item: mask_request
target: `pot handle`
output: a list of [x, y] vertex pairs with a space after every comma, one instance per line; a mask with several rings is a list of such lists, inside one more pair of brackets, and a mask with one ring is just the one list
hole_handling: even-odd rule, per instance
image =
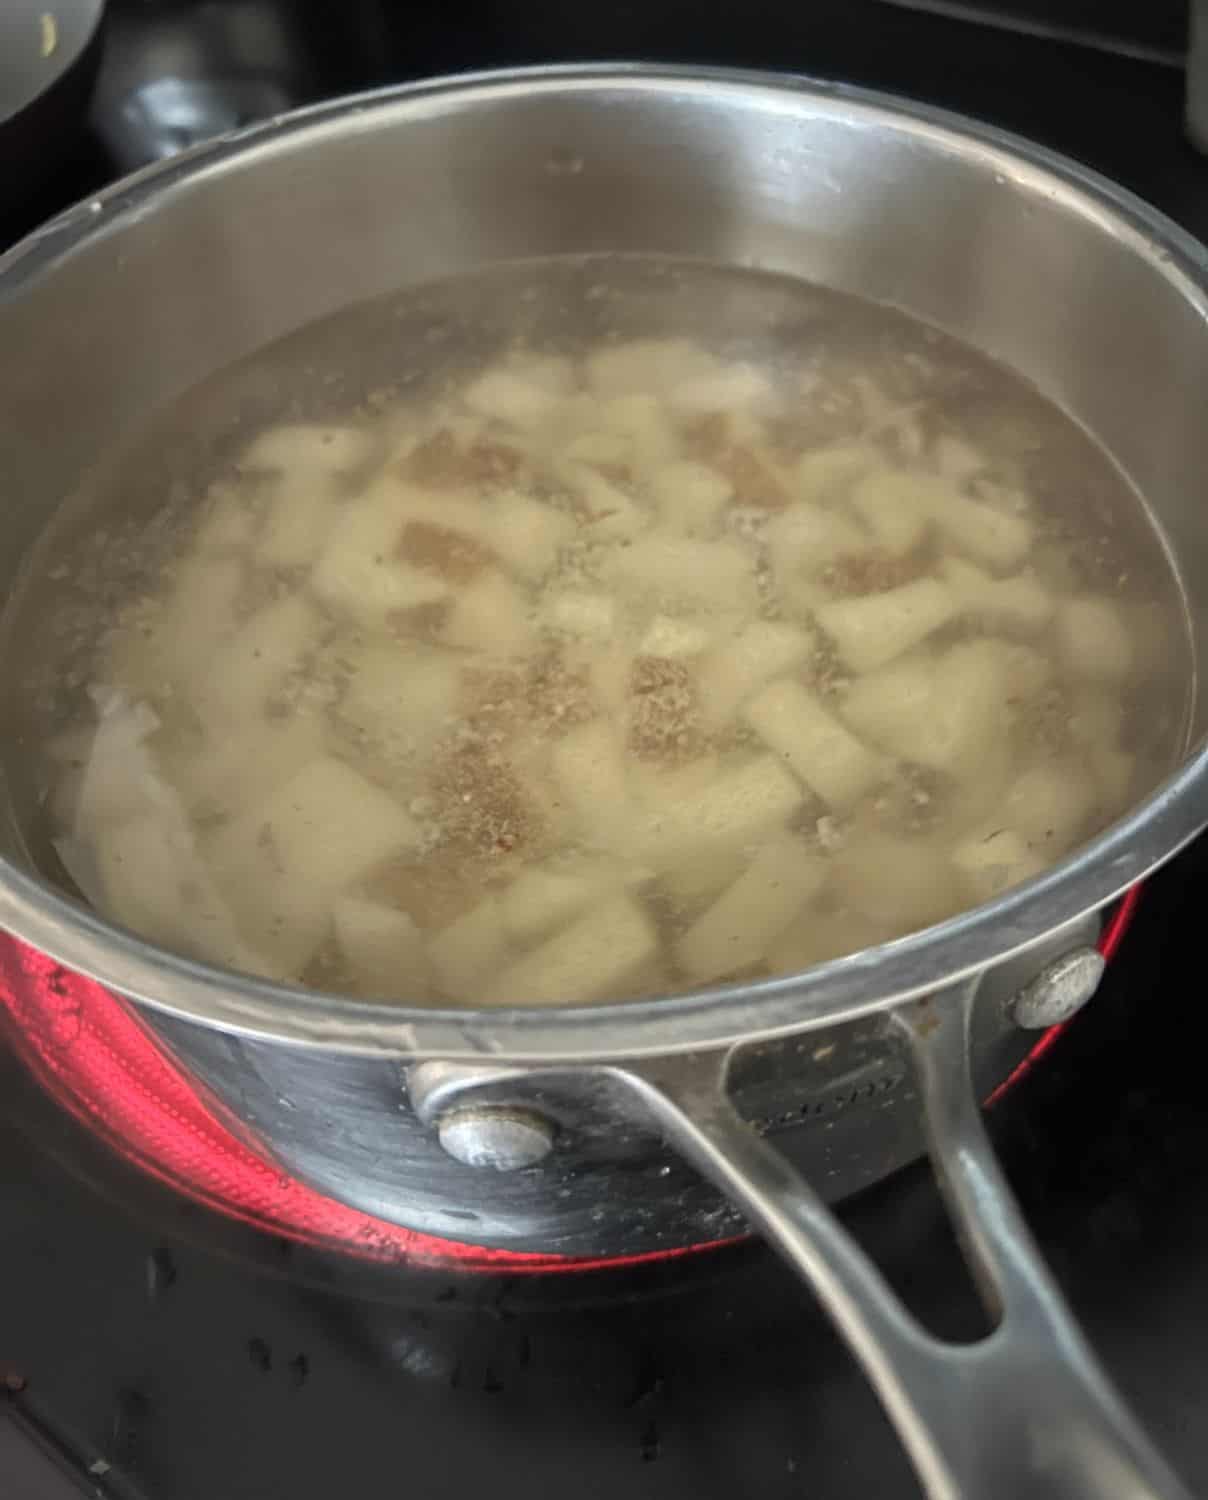
[[914, 1060], [934, 1167], [973, 1274], [997, 1326], [982, 1342], [954, 1345], [935, 1338], [913, 1318], [857, 1243], [780, 1153], [737, 1114], [726, 1089], [728, 1059], [672, 1058], [615, 1067], [612, 1076], [642, 1101], [669, 1141], [727, 1196], [807, 1281], [866, 1371], [932, 1500], [1189, 1500], [1189, 1494], [1158, 1454], [1121, 1401], [1074, 1322], [1028, 1230], [986, 1136], [970, 1075], [968, 1037], [978, 984], [976, 978], [951, 991], [897, 1009], [889, 1018]]

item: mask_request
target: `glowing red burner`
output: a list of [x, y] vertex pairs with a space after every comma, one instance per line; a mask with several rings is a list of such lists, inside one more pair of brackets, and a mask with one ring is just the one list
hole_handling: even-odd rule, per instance
[[[584, 1270], [662, 1261], [714, 1248], [719, 1242], [628, 1257], [596, 1258], [516, 1253], [445, 1240], [400, 1227], [351, 1209], [284, 1175], [228, 1124], [225, 1110], [185, 1074], [146, 1029], [127, 1002], [4, 934], [0, 934], [0, 1004], [12, 1019], [15, 1047], [46, 1091], [126, 1159], [197, 1202], [253, 1226], [309, 1245], [330, 1248], [380, 1263], [453, 1267], [462, 1270], [524, 1273]], [[1104, 930], [1099, 948], [1110, 960], [1132, 919], [1139, 893], [1136, 888], [1125, 897]], [[993, 1104], [1054, 1044], [1063, 1027], [1044, 1032], [1032, 1051], [990, 1098]]]

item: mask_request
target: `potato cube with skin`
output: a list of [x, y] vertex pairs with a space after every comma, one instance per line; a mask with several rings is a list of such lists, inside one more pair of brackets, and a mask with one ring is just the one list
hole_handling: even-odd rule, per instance
[[631, 811], [631, 800], [619, 730], [614, 723], [602, 719], [579, 727], [555, 743], [552, 752], [552, 769], [561, 795], [560, 800], [572, 810], [582, 835], [597, 846], [608, 848], [619, 838], [623, 839]]
[[734, 486], [731, 480], [706, 464], [690, 460], [685, 460], [662, 465], [653, 471], [649, 480], [650, 490], [665, 526], [689, 535], [708, 530], [726, 504], [734, 497]]
[[800, 500], [811, 506], [829, 504], [845, 497], [856, 482], [878, 463], [876, 452], [857, 444], [835, 444], [806, 452], [798, 461], [793, 472], [793, 488]]
[[450, 645], [494, 655], [523, 655], [534, 646], [536, 635], [533, 608], [524, 594], [500, 570], [488, 570], [455, 595], [451, 612], [442, 632], [444, 640]]
[[239, 461], [240, 468], [283, 473], [305, 480], [317, 474], [335, 475], [358, 469], [373, 457], [377, 442], [369, 432], [355, 427], [317, 424], [299, 424], [273, 427], [260, 434], [244, 451]]
[[551, 629], [586, 639], [607, 640], [613, 635], [616, 622], [616, 605], [612, 595], [581, 589], [567, 589], [550, 595], [545, 601], [542, 612], [544, 621]]
[[921, 578], [882, 593], [834, 600], [816, 607], [815, 618], [831, 638], [844, 662], [856, 672], [867, 672], [883, 666], [915, 646], [959, 614], [959, 606], [950, 589], [934, 578]]
[[389, 749], [409, 755], [423, 754], [445, 731], [458, 706], [461, 687], [461, 665], [457, 654], [412, 643], [378, 639], [345, 652], [351, 670], [339, 716]]
[[1119, 681], [1127, 676], [1133, 664], [1134, 654], [1129, 632], [1117, 608], [1108, 599], [1086, 596], [1062, 602], [1057, 611], [1056, 630], [1059, 654], [1070, 672], [1093, 681]]
[[742, 875], [691, 925], [676, 945], [676, 956], [682, 969], [696, 982], [716, 980], [766, 958], [769, 946], [821, 887], [827, 877], [827, 862], [810, 853], [796, 840], [784, 835], [765, 844]]
[[803, 801], [801, 788], [776, 755], [764, 754], [723, 770], [703, 786], [692, 786], [675, 796], [662, 796], [646, 810], [634, 853], [660, 868], [674, 868], [690, 857], [726, 849], [738, 849], [784, 826]]
[[509, 568], [526, 580], [535, 581], [549, 573], [556, 563], [560, 549], [573, 539], [577, 527], [569, 516], [522, 494], [507, 492], [494, 499], [490, 514], [490, 541], [496, 553]]
[[757, 585], [750, 559], [740, 548], [729, 543], [695, 540], [659, 531], [636, 540], [611, 558], [611, 574], [619, 583], [640, 592], [641, 596], [673, 605], [692, 606], [712, 605], [727, 608], [754, 608], [757, 602]]
[[762, 685], [804, 661], [813, 648], [812, 638], [804, 629], [781, 622], [756, 620], [711, 653], [701, 664], [699, 675], [701, 711], [706, 723], [717, 728], [728, 722], [746, 698]]
[[428, 955], [436, 981], [443, 993], [457, 1003], [481, 998], [482, 989], [508, 960], [510, 950], [497, 899], [489, 896], [476, 906], [436, 934], [428, 943]]
[[659, 953], [658, 937], [651, 919], [629, 895], [619, 894], [599, 905], [533, 951], [516, 961], [496, 978], [487, 977], [479, 985], [480, 994], [494, 1002], [514, 1005], [573, 1004], [628, 997], [626, 986], [634, 981]]
[[1029, 631], [1038, 631], [1050, 621], [1054, 610], [1054, 599], [1035, 578], [1026, 573], [1000, 579], [986, 573], [972, 563], [950, 556], [941, 563], [939, 569], [941, 576], [958, 601], [963, 612], [989, 625]]
[[829, 806], [842, 809], [851, 805], [885, 777], [887, 768], [882, 758], [869, 750], [802, 685], [793, 679], [782, 679], [769, 685], [747, 704], [742, 717], [768, 746], [787, 763], [797, 777]]
[[357, 897], [346, 897], [336, 903], [333, 912], [333, 928], [345, 966], [364, 994], [411, 1000], [427, 990], [429, 965], [423, 933], [409, 914], [379, 902]]
[[1019, 775], [1009, 788], [1003, 801], [1003, 823], [1022, 832], [1034, 850], [1053, 857], [1067, 849], [1082, 830], [1098, 801], [1098, 790], [1084, 771], [1075, 764], [1054, 761], [1032, 767]]
[[1034, 526], [1024, 516], [998, 507], [968, 499], [952, 486], [938, 483], [930, 490], [928, 513], [946, 537], [959, 551], [987, 566], [1002, 572], [1018, 566], [1030, 550], [1034, 535]]
[[863, 521], [879, 545], [891, 553], [902, 554], [913, 550], [925, 536], [930, 524], [931, 492], [926, 482], [911, 474], [882, 467], [869, 472], [857, 480], [850, 492], [849, 503]]
[[332, 609], [370, 627], [384, 627], [392, 615], [445, 600], [451, 591], [448, 582], [437, 574], [401, 561], [396, 551], [402, 524], [399, 515], [386, 507], [361, 501], [346, 507], [312, 574], [312, 585], [319, 598]]
[[264, 566], [285, 568], [310, 567], [321, 552], [342, 514], [329, 477], [320, 474], [315, 476], [285, 475], [275, 481], [268, 495], [266, 511], [255, 544], [256, 557]]
[[235, 636], [218, 650], [196, 692], [195, 707], [203, 723], [213, 727], [262, 718], [273, 695], [279, 691], [289, 675], [317, 645], [321, 621], [312, 604], [296, 595], [289, 595], [266, 605], [248, 619]]
[[1039, 873], [1043, 867], [1043, 861], [1031, 851], [1023, 837], [1015, 829], [998, 827], [976, 834], [957, 845], [952, 854], [952, 863], [966, 896], [975, 902], [989, 901], [1009, 888]]

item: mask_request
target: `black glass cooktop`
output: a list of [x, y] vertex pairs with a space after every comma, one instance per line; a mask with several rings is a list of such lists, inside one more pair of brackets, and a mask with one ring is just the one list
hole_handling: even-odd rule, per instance
[[[78, 1493], [145, 1500], [310, 1500], [342, 1493], [458, 1500], [571, 1493], [579, 1500], [707, 1500], [916, 1496], [917, 1489], [884, 1418], [831, 1328], [769, 1252], [752, 1243], [667, 1267], [548, 1280], [371, 1271], [217, 1218], [116, 1162], [0, 1056], [0, 1383], [0, 1492], [9, 1500], [53, 1500]], [[877, 85], [989, 118], [1091, 162], [1208, 238], [1208, 163], [1182, 142], [1177, 7], [1100, 7], [1093, 48], [867, 0], [788, 6], [757, 0], [713, 12], [675, 0], [593, 7], [477, 3], [425, 8], [346, 0], [340, 6], [130, 1], [115, 4], [90, 135], [48, 180], [35, 211], [48, 212], [207, 125], [390, 79], [499, 63], [640, 56], [774, 67]], [[1137, 920], [1099, 995], [1040, 1066], [993, 1114], [1008, 1170], [1063, 1288], [1116, 1381], [1196, 1493], [1208, 1492], [1208, 1126], [1196, 963], [1208, 893], [1208, 846], [1201, 842], [1150, 883]], [[918, 1166], [848, 1204], [845, 1216], [928, 1320], [952, 1334], [973, 1326], [975, 1313], [926, 1167]]]

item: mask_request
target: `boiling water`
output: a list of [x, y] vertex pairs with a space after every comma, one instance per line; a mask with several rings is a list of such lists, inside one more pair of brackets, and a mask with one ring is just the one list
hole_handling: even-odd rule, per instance
[[904, 316], [777, 277], [663, 263], [610, 260], [521, 266], [363, 306], [298, 333], [197, 390], [98, 470], [33, 562], [9, 614], [10, 641], [33, 642], [18, 773], [35, 780], [44, 817], [29, 835], [39, 857], [105, 913], [153, 940], [233, 967], [351, 992], [446, 1004], [595, 1002], [795, 969], [929, 925], [1038, 872], [1112, 820], [1172, 763], [1181, 747], [1186, 656], [1174, 578], [1136, 495], [1086, 435], [1015, 376]]

